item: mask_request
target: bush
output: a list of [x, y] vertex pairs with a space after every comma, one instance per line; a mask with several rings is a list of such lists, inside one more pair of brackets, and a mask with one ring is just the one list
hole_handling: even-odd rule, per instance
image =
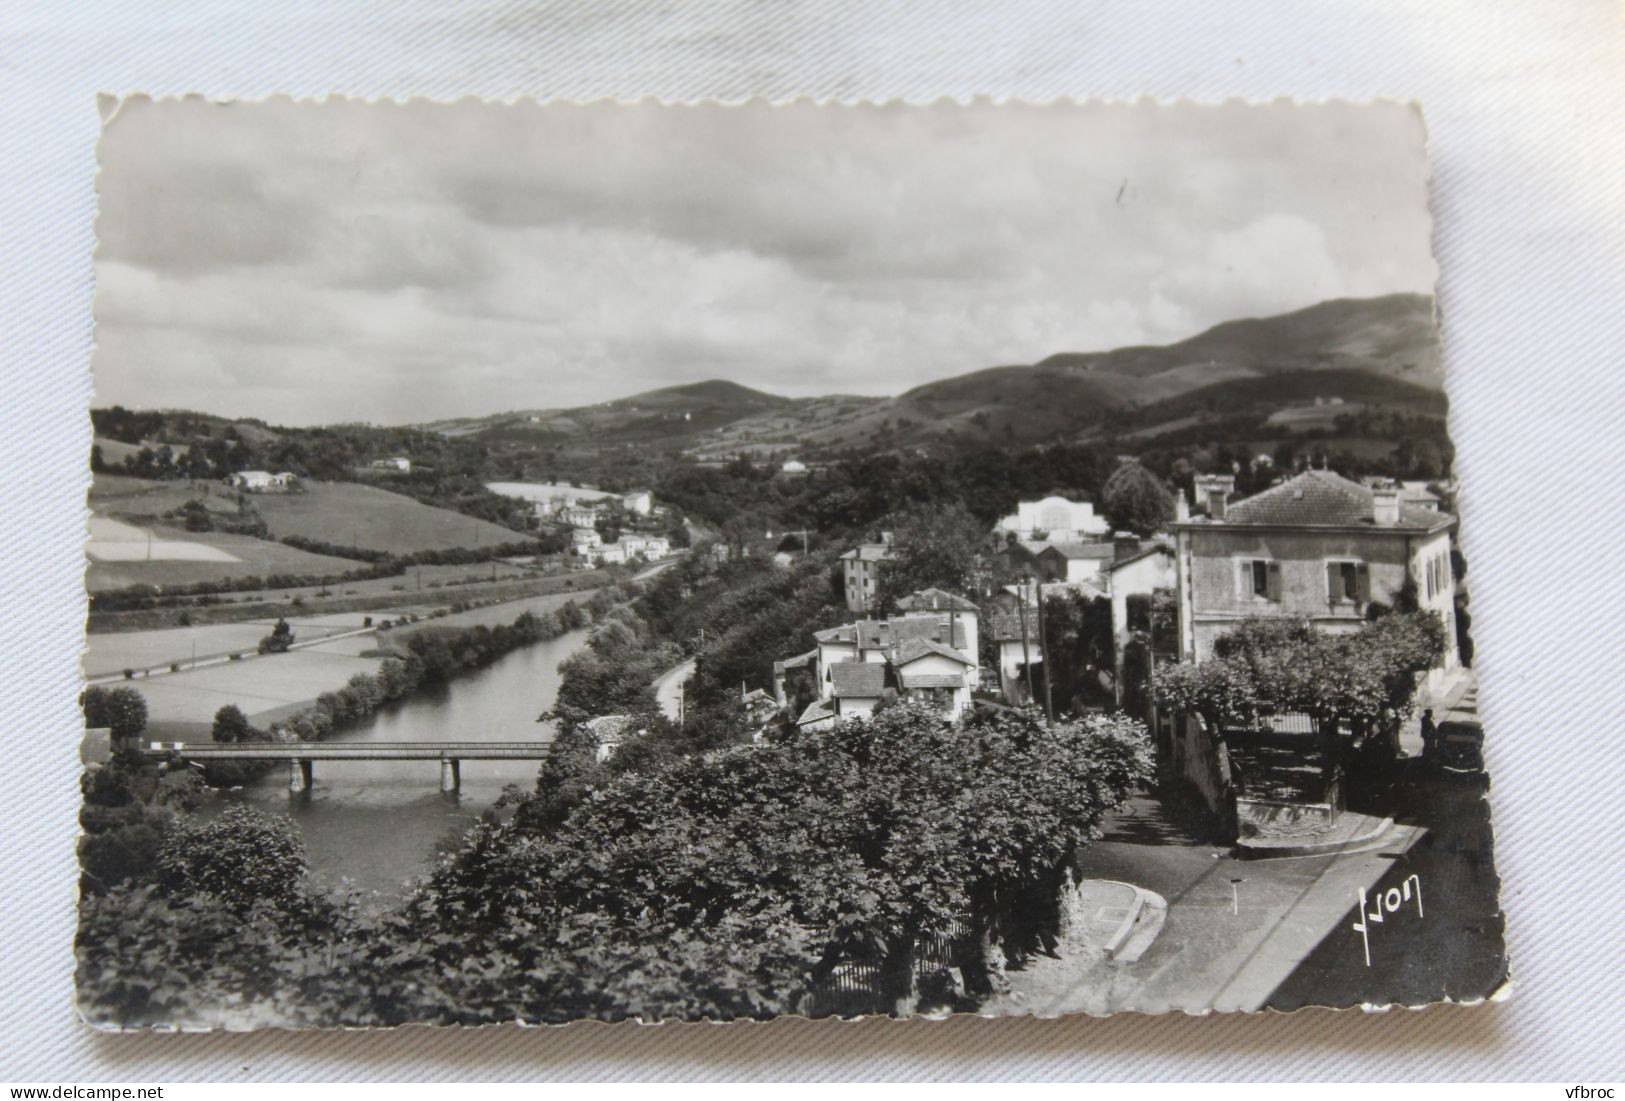
[[286, 816], [272, 816], [242, 805], [233, 805], [211, 821], [180, 820], [169, 833], [157, 857], [160, 885], [171, 895], [209, 894], [239, 913], [262, 901], [288, 905], [303, 896], [307, 859], [304, 844], [296, 826]]
[[259, 653], [264, 654], [282, 653], [288, 651], [295, 639], [290, 626], [285, 619], [279, 618], [271, 634], [261, 639], [258, 647]]

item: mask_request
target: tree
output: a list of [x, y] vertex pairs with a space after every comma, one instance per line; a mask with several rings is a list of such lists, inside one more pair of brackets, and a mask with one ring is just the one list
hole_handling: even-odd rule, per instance
[[[1053, 899], [1077, 847], [1094, 837], [1101, 817], [1150, 773], [1144, 727], [1120, 716], [1047, 726], [1017, 714], [955, 728], [921, 705], [905, 701], [829, 731], [781, 731], [764, 744], [654, 761], [648, 768], [591, 778], [591, 795], [540, 835], [521, 813], [509, 824], [483, 827], [432, 877], [424, 898], [430, 943], [440, 928], [459, 934], [447, 955], [493, 951], [516, 955], [521, 973], [583, 923], [597, 930], [603, 943], [637, 942], [651, 971], [661, 975], [690, 956], [709, 961], [699, 980], [706, 1000], [729, 1016], [802, 1006], [809, 986], [848, 957], [874, 959], [881, 967], [883, 1004], [903, 1015], [913, 1010], [917, 951], [924, 937], [960, 929], [983, 963], [982, 989], [989, 989], [1004, 957], [1006, 934], [1027, 934], [1020, 921], [1036, 897]], [[641, 987], [604, 992], [657, 1016], [683, 1004], [676, 992], [653, 995]]]
[[1391, 612], [1365, 624], [1357, 634], [1320, 634], [1304, 618], [1251, 618], [1217, 641], [1213, 657], [1199, 664], [1187, 662], [1158, 667], [1155, 690], [1159, 707], [1202, 715], [1217, 726], [1249, 722], [1263, 715], [1297, 712], [1309, 715], [1323, 731], [1336, 730], [1341, 721], [1361, 730], [1387, 718], [1407, 713], [1413, 704], [1418, 675], [1435, 666], [1444, 654], [1444, 628], [1438, 616], [1430, 612]]
[[214, 742], [229, 744], [264, 740], [263, 734], [251, 725], [246, 716], [238, 706], [227, 704], [216, 711], [211, 728], [211, 737]]
[[106, 688], [101, 686], [91, 686], [82, 693], [80, 700], [86, 726], [90, 728], [109, 728], [115, 740], [138, 737], [145, 731], [147, 720], [147, 709], [144, 698], [139, 692], [127, 687]]
[[260, 654], [274, 654], [288, 652], [295, 638], [290, 626], [284, 618], [279, 617], [270, 635], [264, 637], [259, 641], [258, 650]]
[[1135, 460], [1121, 464], [1107, 481], [1103, 491], [1103, 512], [1115, 530], [1132, 532], [1143, 537], [1154, 533], [1173, 517], [1173, 499], [1161, 480]]
[[172, 828], [158, 856], [158, 880], [168, 893], [182, 895], [202, 893], [213, 895], [232, 910], [245, 911], [257, 902], [290, 903], [303, 896], [307, 860], [304, 845], [296, 826], [285, 816], [273, 816], [236, 803], [206, 823], [184, 818]]
[[880, 565], [876, 599], [882, 612], [894, 610], [897, 600], [915, 591], [933, 587], [961, 593], [974, 590], [979, 560], [989, 541], [986, 527], [959, 503], [916, 506], [895, 515], [891, 525], [892, 539], [889, 557]]

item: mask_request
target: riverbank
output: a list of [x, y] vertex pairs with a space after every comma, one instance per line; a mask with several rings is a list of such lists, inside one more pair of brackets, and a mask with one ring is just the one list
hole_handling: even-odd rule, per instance
[[[93, 636], [85, 666], [119, 665], [134, 652], [158, 654], [160, 663], [155, 673], [126, 680], [117, 674], [109, 683], [125, 684], [141, 692], [148, 705], [148, 733], [152, 740], [179, 741], [208, 740], [215, 711], [228, 704], [238, 705], [253, 726], [264, 729], [314, 708], [325, 694], [342, 691], [359, 674], [376, 677], [388, 656], [406, 657], [412, 635], [428, 629], [462, 631], [478, 627], [503, 629], [526, 613], [546, 620], [573, 602], [585, 606], [600, 590], [531, 596], [453, 611], [455, 607], [391, 609], [374, 617], [374, 624], [363, 628], [360, 614], [290, 618], [296, 646], [285, 654], [259, 655], [254, 648], [258, 637], [270, 632], [270, 620], [251, 625], [201, 627], [142, 633], [134, 638], [134, 648], [121, 645], [127, 635]], [[242, 642], [244, 658], [202, 657], [194, 664], [188, 655], [201, 635], [203, 647]], [[164, 662], [172, 656], [180, 671], [172, 673]], [[385, 622], [402, 624], [385, 630], [377, 626]]]

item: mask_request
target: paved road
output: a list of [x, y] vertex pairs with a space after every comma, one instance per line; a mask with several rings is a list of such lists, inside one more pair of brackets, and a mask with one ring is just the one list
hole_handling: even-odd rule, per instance
[[[1168, 919], [1158, 939], [1139, 961], [1109, 971], [1109, 1007], [1155, 1012], [1173, 1008], [1195, 1011], [1422, 1001], [1489, 991], [1503, 970], [1494, 876], [1489, 860], [1487, 811], [1472, 782], [1431, 777], [1418, 762], [1407, 762], [1403, 780], [1382, 794], [1390, 804], [1410, 811], [1372, 852], [1246, 861], [1180, 827], [1152, 798], [1141, 798], [1109, 825], [1106, 837], [1081, 854], [1082, 875], [1128, 881], [1157, 892], [1169, 901]], [[1407, 906], [1372, 929], [1373, 967], [1365, 966], [1363, 936], [1354, 929], [1361, 890], [1371, 899], [1419, 874], [1425, 906], [1420, 914]], [[1101, 997], [1101, 982], [1093, 982], [1090, 996]]]
[[655, 683], [655, 695], [663, 713], [674, 721], [679, 721], [681, 716], [682, 687], [695, 671], [695, 661], [690, 659], [661, 675]]

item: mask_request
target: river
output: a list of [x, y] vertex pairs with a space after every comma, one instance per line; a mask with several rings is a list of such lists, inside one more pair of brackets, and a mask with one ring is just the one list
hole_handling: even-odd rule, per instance
[[[287, 768], [280, 766], [258, 782], [222, 796], [219, 802], [240, 801], [267, 811], [290, 814], [302, 830], [312, 873], [336, 887], [346, 878], [358, 888], [392, 898], [401, 897], [403, 883], [430, 870], [438, 843], [455, 839], [513, 783], [529, 790], [541, 765], [535, 761], [463, 761], [460, 796], [441, 795], [436, 761], [317, 761], [313, 791], [297, 799], [289, 796]], [[486, 668], [388, 706], [369, 719], [332, 734], [330, 741], [368, 742], [548, 740], [554, 734], [549, 724], [538, 724], [535, 717], [553, 705], [560, 680], [556, 666], [583, 645], [589, 632], [582, 630], [516, 650]]]

